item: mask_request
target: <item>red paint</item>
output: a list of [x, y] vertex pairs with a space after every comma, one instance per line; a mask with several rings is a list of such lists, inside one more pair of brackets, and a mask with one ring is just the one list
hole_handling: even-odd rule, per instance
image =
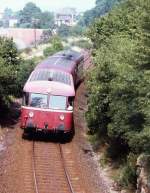
[[[55, 129], [57, 129], [59, 125], [64, 124], [64, 132], [67, 132], [71, 130], [72, 128], [72, 124], [73, 116], [72, 112], [60, 112], [48, 111], [36, 110], [34, 109], [33, 111], [31, 107], [31, 110], [30, 110], [23, 107], [22, 106], [21, 122], [21, 126], [22, 128], [26, 128], [28, 121], [30, 121], [34, 124], [37, 129], [45, 129], [45, 124], [49, 125], [48, 126], [48, 131], [55, 131]], [[34, 114], [33, 118], [30, 118], [29, 116], [29, 112], [33, 112]], [[64, 115], [64, 121], [61, 121], [60, 119], [60, 115]]]

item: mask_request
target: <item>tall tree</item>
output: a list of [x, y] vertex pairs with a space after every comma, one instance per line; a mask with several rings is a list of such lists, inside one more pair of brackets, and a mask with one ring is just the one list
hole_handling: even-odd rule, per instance
[[96, 5], [93, 9], [86, 11], [81, 19], [80, 18], [79, 24], [83, 26], [87, 26], [92, 23], [95, 19], [101, 16], [102, 16], [107, 13], [118, 3], [122, 1], [123, 0], [96, 0]]
[[4, 18], [5, 19], [9, 19], [13, 14], [13, 13], [12, 9], [8, 8], [7, 7], [4, 11], [3, 19]]
[[33, 28], [35, 24], [34, 21], [36, 19], [40, 19], [41, 13], [41, 9], [34, 4], [35, 3], [30, 2], [28, 3], [27, 3], [23, 9], [23, 10], [20, 11], [19, 16], [19, 20], [20, 26], [30, 27]]
[[49, 28], [53, 28], [54, 26], [54, 17], [53, 13], [46, 11], [44, 13], [43, 11], [40, 17], [40, 21], [38, 22], [40, 22], [39, 26], [41, 26], [39, 27], [45, 29]]
[[50, 12], [42, 12], [40, 8], [35, 5], [34, 3], [30, 2], [28, 3], [27, 3], [23, 9], [23, 10], [20, 11], [18, 15], [19, 22], [18, 26], [20, 27], [33, 28], [52, 28], [54, 24], [54, 17], [52, 13]]
[[16, 86], [17, 73], [19, 65], [19, 57], [17, 49], [12, 39], [2, 38], [0, 38], [0, 76], [0, 106], [8, 101], [8, 96], [11, 94], [15, 94], [17, 85]]

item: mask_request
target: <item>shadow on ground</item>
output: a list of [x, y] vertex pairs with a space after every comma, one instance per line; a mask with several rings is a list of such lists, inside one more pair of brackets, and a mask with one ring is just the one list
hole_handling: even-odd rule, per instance
[[10, 106], [10, 108], [3, 107], [5, 108], [1, 109], [0, 110], [0, 126], [3, 128], [8, 127], [6, 128], [14, 129], [14, 125], [17, 124], [18, 121], [20, 116], [20, 108], [21, 106], [19, 102], [12, 102]]
[[23, 133], [22, 138], [26, 140], [35, 141], [51, 142], [55, 143], [59, 143], [63, 144], [68, 143], [72, 141], [75, 133], [74, 132], [65, 134], [63, 133], [49, 133], [39, 132], [36, 132], [28, 134]]

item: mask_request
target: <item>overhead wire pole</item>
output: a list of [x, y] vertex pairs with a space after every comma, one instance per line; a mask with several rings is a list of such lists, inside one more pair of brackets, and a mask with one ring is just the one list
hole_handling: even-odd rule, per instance
[[34, 28], [34, 46], [36, 49], [37, 45], [37, 34], [36, 30], [37, 24], [39, 20], [40, 19], [37, 19], [33, 18], [32, 21]]
[[37, 42], [36, 37], [36, 24], [34, 27], [34, 46], [36, 49], [37, 45], [35, 44], [37, 44], [36, 40]]

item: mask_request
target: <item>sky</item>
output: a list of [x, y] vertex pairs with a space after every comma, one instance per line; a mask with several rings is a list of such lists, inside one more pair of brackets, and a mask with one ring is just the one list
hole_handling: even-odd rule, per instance
[[26, 3], [31, 2], [35, 3], [35, 4], [43, 10], [54, 11], [58, 10], [64, 7], [73, 7], [77, 8], [78, 11], [83, 11], [93, 8], [95, 4], [95, 0], [0, 0], [0, 11], [4, 10], [7, 7], [12, 9], [13, 11], [17, 11], [23, 8]]

